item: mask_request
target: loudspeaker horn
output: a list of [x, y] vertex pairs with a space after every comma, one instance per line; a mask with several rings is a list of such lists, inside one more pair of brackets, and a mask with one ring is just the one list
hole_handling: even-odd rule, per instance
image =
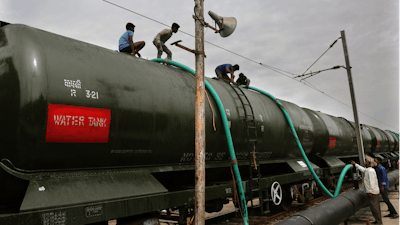
[[213, 20], [215, 21], [219, 28], [219, 32], [221, 37], [227, 37], [233, 33], [237, 25], [237, 20], [233, 17], [222, 17], [211, 11], [208, 12], [208, 13]]

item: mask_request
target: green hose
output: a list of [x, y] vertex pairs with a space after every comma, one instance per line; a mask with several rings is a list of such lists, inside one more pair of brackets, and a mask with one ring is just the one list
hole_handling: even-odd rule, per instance
[[310, 171], [314, 177], [314, 178], [322, 189], [329, 197], [333, 198], [339, 195], [340, 191], [345, 175], [352, 167], [352, 165], [346, 165], [340, 174], [336, 189], [333, 195], [330, 192], [323, 184], [318, 177], [311, 165], [303, 149], [296, 132], [294, 128], [293, 124], [286, 110], [282, 105], [279, 100], [278, 100], [273, 96], [268, 93], [253, 87], [248, 88], [259, 92], [267, 96], [273, 100], [277, 103], [284, 114], [292, 132], [295, 137], [295, 140], [304, 160], [305, 160], [306, 163]]
[[399, 140], [399, 134], [395, 132], [388, 130], [386, 130], [396, 135], [396, 136]]
[[[210, 93], [214, 99], [218, 107], [221, 117], [226, 136], [228, 146], [231, 160], [236, 160], [236, 155], [234, 149], [231, 133], [229, 127], [228, 122], [223, 105], [217, 93], [209, 83], [206, 79], [205, 84], [206, 88]], [[239, 169], [237, 164], [233, 164], [233, 169], [238, 188], [241, 206], [243, 214], [244, 224], [248, 225], [248, 219], [247, 204], [240, 174]], [[180, 68], [194, 75], [195, 77], [195, 71], [188, 67], [182, 64], [169, 60], [167, 63], [165, 59], [157, 58], [150, 61], [157, 62], [162, 62], [170, 64]]]

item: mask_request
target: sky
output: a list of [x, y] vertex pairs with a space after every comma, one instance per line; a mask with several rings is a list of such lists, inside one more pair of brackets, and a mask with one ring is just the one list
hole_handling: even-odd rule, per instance
[[[205, 77], [215, 77], [215, 67], [221, 64], [240, 64], [240, 70], [235, 75], [241, 72], [251, 79], [251, 86], [261, 89], [280, 99], [294, 103], [300, 106], [354, 121], [347, 72], [344, 68], [322, 72], [303, 81], [293, 77], [303, 74], [319, 57], [323, 55], [306, 73], [328, 69], [338, 65], [346, 66], [341, 38], [331, 49], [330, 45], [341, 36], [341, 30], [345, 32], [359, 119], [360, 123], [399, 132], [399, 1], [350, 0], [253, 0], [249, 1], [231, 0], [204, 1], [204, 15], [206, 23], [215, 24], [207, 12], [212, 11], [223, 17], [236, 17], [237, 27], [229, 37], [223, 38], [209, 28], [205, 28]], [[157, 57], [157, 51], [152, 41], [158, 32], [175, 22], [180, 25], [180, 32], [174, 34], [166, 44], [173, 54], [173, 60], [195, 69], [195, 59], [194, 54], [169, 44], [182, 39], [181, 44], [191, 49], [195, 49], [195, 24], [192, 16], [194, 12], [194, 1], [172, 0], [168, 1], [122, 0], [66, 0], [62, 1], [46, 0], [0, 0], [0, 20], [11, 23], [23, 24], [117, 51], [119, 38], [126, 30], [125, 26], [128, 21], [135, 25], [134, 41], [145, 41], [146, 45], [141, 52], [142, 57], [149, 60]]]

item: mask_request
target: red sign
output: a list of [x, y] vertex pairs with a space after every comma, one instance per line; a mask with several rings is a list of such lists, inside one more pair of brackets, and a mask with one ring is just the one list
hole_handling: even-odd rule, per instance
[[377, 140], [377, 146], [375, 147], [380, 147], [380, 142], [381, 141]]
[[328, 148], [330, 149], [334, 149], [336, 145], [336, 138], [330, 137], [329, 146]]
[[111, 111], [110, 109], [105, 109], [75, 106], [66, 105], [48, 104], [48, 115], [46, 133], [45, 142], [64, 142], [87, 143], [108, 143], [110, 125]]

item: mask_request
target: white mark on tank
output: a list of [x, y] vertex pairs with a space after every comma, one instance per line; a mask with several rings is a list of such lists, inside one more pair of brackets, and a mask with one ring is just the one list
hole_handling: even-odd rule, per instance
[[230, 110], [229, 109], [225, 109], [227, 116], [230, 116]]
[[84, 117], [82, 116], [72, 116], [72, 125], [73, 125], [82, 126], [80, 125], [84, 126]]
[[55, 125], [64, 125], [64, 126], [66, 125], [65, 116], [66, 115], [54, 115], [54, 119]]
[[80, 116], [79, 119], [79, 126], [82, 126], [80, 125], [84, 126], [84, 116]]
[[71, 89], [71, 96], [76, 97], [76, 90], [75, 89]]
[[41, 217], [42, 219], [42, 225], [54, 225], [56, 224], [61, 225], [65, 225], [67, 220], [67, 218], [66, 211], [51, 211], [53, 212], [42, 213]]
[[263, 118], [261, 114], [259, 114], [259, 115], [261, 122], [263, 122]]
[[86, 98], [97, 99], [99, 99], [99, 93], [96, 91], [86, 90]]
[[[54, 115], [54, 121], [55, 125], [61, 125], [66, 126], [70, 125], [70, 121], [71, 123], [71, 125], [78, 126], [84, 126], [84, 121], [85, 117], [83, 116], [79, 116], [61, 115]], [[105, 125], [104, 126], [105, 128]]]
[[[183, 153], [183, 155], [180, 160], [180, 162], [191, 162], [195, 160], [195, 156], [194, 153]], [[211, 160], [211, 159], [213, 155], [213, 153], [210, 153], [206, 152], [205, 155], [205, 160], [207, 161]]]
[[302, 161], [297, 161], [298, 164], [303, 167], [307, 167], [307, 165]]
[[256, 158], [261, 159], [267, 159], [271, 157], [272, 153], [273, 152], [257, 152], [255, 153], [256, 157]]
[[68, 127], [71, 117], [73, 116], [67, 115], [65, 117], [67, 121], [67, 124], [66, 124]]
[[90, 117], [89, 118], [88, 116], [89, 120], [89, 126], [100, 127], [106, 127], [106, 122], [107, 118]]
[[183, 155], [180, 160], [180, 162], [186, 162], [193, 161], [194, 159], [194, 153], [183, 153]]
[[45, 191], [45, 187], [43, 186], [42, 186], [37, 189], [40, 191]]
[[217, 152], [216, 156], [215, 156], [214, 160], [219, 160], [217, 161], [223, 160], [226, 154], [226, 152]]
[[34, 66], [37, 67], [37, 60], [35, 58], [33, 61]]
[[261, 125], [261, 132], [264, 132], [264, 127], [265, 126]]
[[72, 88], [81, 89], [81, 81], [79, 80], [70, 80], [64, 79], [64, 86], [69, 87], [67, 88]]
[[210, 153], [206, 152], [205, 157], [206, 162], [207, 161], [211, 160], [213, 153]]

